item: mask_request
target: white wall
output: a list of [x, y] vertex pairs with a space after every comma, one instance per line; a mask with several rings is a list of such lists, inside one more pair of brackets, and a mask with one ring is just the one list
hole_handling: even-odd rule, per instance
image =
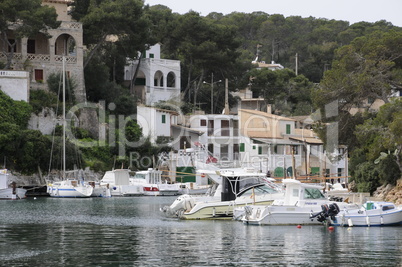
[[29, 102], [29, 85], [30, 87], [29, 78], [29, 72], [25, 71], [0, 70], [0, 89], [8, 95], [14, 100], [20, 101], [24, 101]]

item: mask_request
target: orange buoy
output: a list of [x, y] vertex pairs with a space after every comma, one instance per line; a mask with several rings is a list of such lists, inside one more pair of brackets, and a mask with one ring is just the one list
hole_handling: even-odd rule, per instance
[[297, 228], [301, 228], [301, 225], [297, 225]]
[[332, 227], [331, 225], [328, 229], [331, 231], [335, 230], [334, 229], [333, 225]]

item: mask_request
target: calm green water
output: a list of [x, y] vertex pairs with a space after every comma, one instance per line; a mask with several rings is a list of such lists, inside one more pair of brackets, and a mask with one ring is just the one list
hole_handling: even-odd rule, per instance
[[402, 227], [372, 228], [337, 228], [332, 232], [322, 226], [305, 226], [299, 229], [294, 226], [278, 227], [262, 226], [249, 226], [233, 221], [182, 221], [166, 218], [159, 212], [159, 208], [172, 203], [175, 197], [134, 197], [128, 198], [59, 199], [49, 198], [28, 199], [19, 201], [0, 201], [0, 266], [402, 266]]

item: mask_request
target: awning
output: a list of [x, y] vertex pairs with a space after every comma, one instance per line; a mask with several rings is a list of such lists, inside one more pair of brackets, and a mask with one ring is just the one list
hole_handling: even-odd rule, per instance
[[171, 127], [181, 130], [185, 131], [186, 132], [193, 133], [199, 135], [201, 135], [205, 133], [204, 131], [198, 131], [188, 127], [185, 127], [180, 125], [172, 124]]
[[298, 145], [302, 144], [301, 142], [289, 140], [288, 139], [284, 139], [264, 138], [252, 138], [252, 140], [263, 143], [268, 144], [286, 145]]
[[318, 145], [323, 144], [322, 140], [318, 138], [310, 137], [288, 137], [291, 139], [296, 140], [300, 142], [316, 145]]

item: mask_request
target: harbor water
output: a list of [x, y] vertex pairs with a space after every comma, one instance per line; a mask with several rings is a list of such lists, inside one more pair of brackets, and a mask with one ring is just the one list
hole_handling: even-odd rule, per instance
[[31, 198], [15, 201], [0, 201], [0, 266], [232, 266], [402, 266], [402, 227], [338, 227], [331, 231], [327, 227], [319, 226], [250, 226], [232, 220], [185, 221], [164, 217], [159, 208], [172, 203], [175, 197], [132, 197], [122, 198], [107, 198], [69, 199], [47, 198]]

